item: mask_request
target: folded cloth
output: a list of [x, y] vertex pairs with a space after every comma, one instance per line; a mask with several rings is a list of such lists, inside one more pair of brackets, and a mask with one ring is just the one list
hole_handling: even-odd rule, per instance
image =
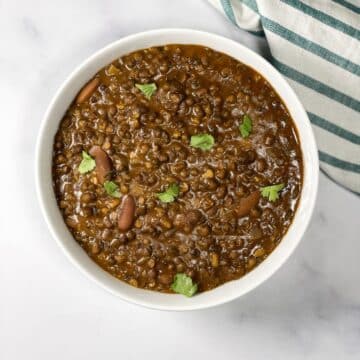
[[321, 169], [334, 180], [356, 193], [360, 193], [360, 6], [360, 0], [286, 0], [208, 0], [228, 18], [233, 24], [258, 36], [265, 36], [271, 52], [271, 62], [286, 78], [304, 105], [313, 127], [318, 146]]

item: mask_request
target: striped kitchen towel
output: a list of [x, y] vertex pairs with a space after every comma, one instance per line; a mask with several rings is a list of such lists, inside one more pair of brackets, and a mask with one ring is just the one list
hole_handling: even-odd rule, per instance
[[360, 193], [360, 0], [208, 0], [235, 25], [258, 36], [265, 36], [272, 55], [271, 62], [285, 77], [298, 95], [304, 106], [312, 123], [318, 146], [321, 167], [323, 171], [336, 181], [356, 193]]

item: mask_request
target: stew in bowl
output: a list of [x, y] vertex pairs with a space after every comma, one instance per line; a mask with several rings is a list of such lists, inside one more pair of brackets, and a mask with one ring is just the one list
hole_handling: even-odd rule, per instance
[[37, 151], [37, 188], [44, 214], [53, 234], [69, 257], [84, 272], [112, 292], [129, 301], [159, 309], [179, 310], [203, 308], [226, 302], [247, 292], [269, 277], [290, 255], [300, 240], [310, 218], [316, 197], [318, 171], [316, 146], [307, 116], [294, 93], [281, 76], [266, 61], [239, 44], [216, 35], [190, 30], [166, 29], [137, 34], [121, 40], [98, 52], [75, 71], [56, 95], [47, 112], [40, 134]]

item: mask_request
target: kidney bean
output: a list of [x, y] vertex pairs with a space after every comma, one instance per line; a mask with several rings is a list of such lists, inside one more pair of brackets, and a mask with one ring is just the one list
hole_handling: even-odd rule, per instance
[[130, 228], [132, 224], [134, 219], [135, 211], [136, 206], [135, 201], [132, 195], [125, 195], [122, 199], [118, 212], [118, 227], [120, 231], [125, 232]]
[[79, 93], [76, 99], [76, 103], [79, 104], [80, 104], [89, 99], [90, 97], [94, 92], [97, 88], [100, 83], [100, 82], [99, 78], [94, 78], [83, 87]]
[[100, 183], [104, 183], [107, 179], [108, 180], [111, 174], [112, 168], [112, 162], [110, 158], [107, 154], [100, 146], [96, 145], [90, 149], [89, 154], [95, 158], [96, 166], [96, 171], [98, 179]]

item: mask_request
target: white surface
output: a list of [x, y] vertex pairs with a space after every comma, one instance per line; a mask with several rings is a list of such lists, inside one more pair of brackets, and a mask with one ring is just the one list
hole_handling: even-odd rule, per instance
[[360, 202], [358, 197], [342, 189], [322, 176], [320, 180], [318, 203], [309, 230], [290, 260], [267, 282], [241, 299], [215, 309], [188, 313], [172, 313], [153, 311], [125, 303], [107, 293], [88, 280], [70, 264], [51, 237], [40, 214], [34, 191], [34, 145], [41, 118], [55, 90], [75, 66], [97, 49], [122, 36], [135, 32], [158, 27], [180, 26], [212, 31], [233, 38], [255, 49], [261, 49], [256, 44], [257, 38], [235, 29], [205, 2], [198, 0], [111, 1], [107, 0], [79, 1], [3, 1], [0, 6], [0, 88], [2, 133], [0, 144], [3, 164], [0, 181], [2, 192], [0, 214], [0, 359], [85, 359], [90, 360], [108, 357], [119, 359], [205, 359], [234, 358], [251, 360], [274, 359], [359, 359], [360, 353], [360, 245], [359, 226]]
[[[310, 122], [302, 105], [293, 91], [281, 75], [263, 58], [237, 42], [227, 38], [201, 31], [167, 28], [138, 33], [123, 38], [99, 50], [74, 70], [57, 92], [47, 110], [39, 131], [36, 152], [36, 188], [43, 213], [51, 233], [71, 261], [89, 277], [122, 299], [154, 309], [165, 310], [195, 310], [207, 308], [228, 302], [245, 294], [256, 287], [271, 276], [290, 256], [300, 241], [309, 223], [315, 205], [318, 185], [319, 167], [316, 145]], [[300, 201], [291, 226], [279, 245], [266, 260], [247, 275], [236, 281], [229, 282], [211, 291], [201, 293], [189, 300], [180, 295], [171, 295], [134, 288], [109, 275], [94, 263], [74, 240], [64, 222], [55, 200], [51, 176], [53, 140], [61, 120], [80, 88], [100, 69], [110, 63], [115, 58], [146, 47], [163, 45], [168, 43], [202, 45], [227, 54], [252, 67], [266, 78], [285, 103], [297, 127], [304, 161], [304, 178]]]

